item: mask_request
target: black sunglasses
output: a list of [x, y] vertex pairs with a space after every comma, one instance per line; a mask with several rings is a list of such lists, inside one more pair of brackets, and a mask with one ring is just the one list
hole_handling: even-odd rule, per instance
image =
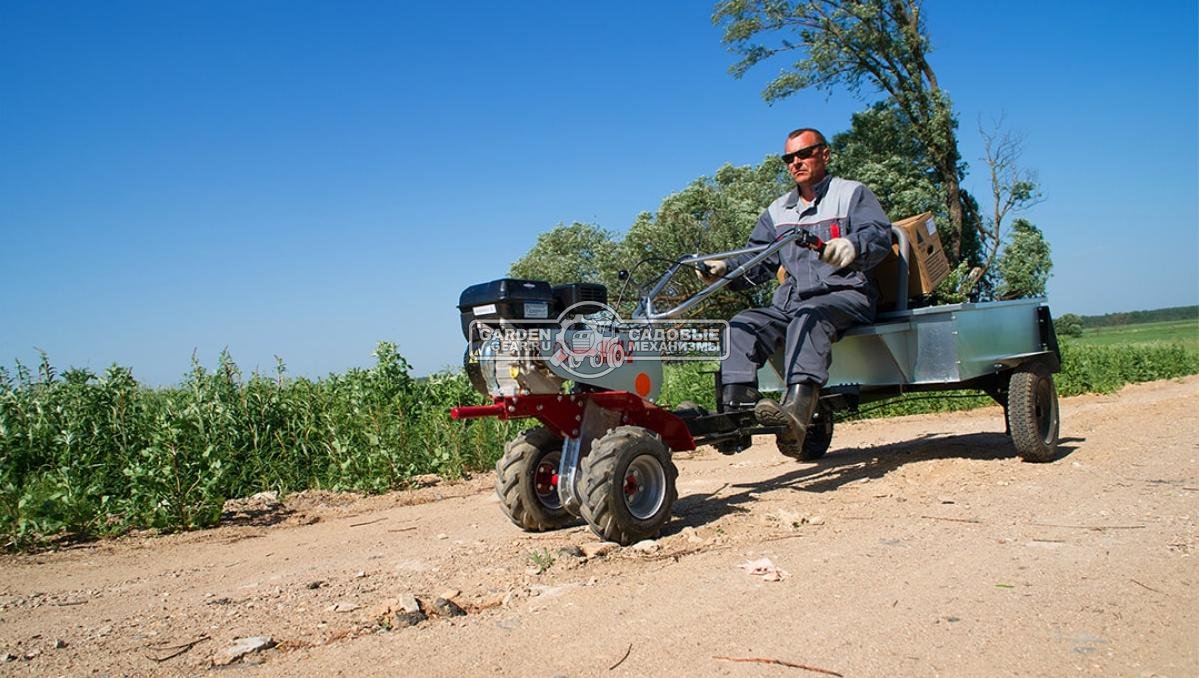
[[815, 152], [826, 145], [825, 143], [819, 143], [796, 150], [790, 153], [782, 154], [781, 157], [785, 164], [790, 165], [796, 159], [805, 160], [813, 156]]

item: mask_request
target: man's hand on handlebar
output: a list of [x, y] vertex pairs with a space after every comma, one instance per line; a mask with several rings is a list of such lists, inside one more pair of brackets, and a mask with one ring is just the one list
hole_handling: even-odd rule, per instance
[[695, 271], [702, 282], [710, 284], [721, 278], [727, 273], [728, 269], [727, 263], [723, 260], [704, 260]]
[[826, 242], [823, 249], [820, 254], [821, 259], [837, 268], [843, 268], [849, 265], [853, 262], [857, 255], [856, 249], [850, 240], [844, 238], [835, 238]]

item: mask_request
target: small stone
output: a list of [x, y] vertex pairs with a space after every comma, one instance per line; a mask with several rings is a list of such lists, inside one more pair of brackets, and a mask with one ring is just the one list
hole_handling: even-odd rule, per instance
[[62, 639], [56, 639], [53, 645], [54, 649], [63, 649], [68, 647], [68, 642]]
[[365, 571], [359, 571], [355, 573], [354, 578], [364, 578], [366, 575]]
[[430, 473], [415, 476], [410, 479], [410, 481], [414, 487], [427, 487], [439, 484], [443, 479], [437, 474]]
[[808, 516], [803, 519], [804, 523], [812, 525], [823, 525], [825, 521], [823, 517], [819, 516]]
[[391, 624], [393, 629], [403, 628], [416, 625], [426, 620], [427, 616], [422, 612], [418, 610], [416, 611], [405, 611], [397, 612], [392, 618]]
[[310, 582], [305, 587], [310, 590], [315, 590], [320, 588], [325, 582], [319, 580]]
[[444, 533], [440, 533], [436, 535], [436, 539], [441, 540], [443, 540], [448, 539], [448, 535]]
[[448, 589], [441, 592], [437, 597], [446, 599], [447, 600], [453, 600], [457, 598], [461, 595], [461, 591], [456, 589]]
[[16, 655], [9, 652], [5, 652], [0, 658], [6, 663], [16, 661], [19, 657]]
[[358, 610], [360, 606], [354, 602], [346, 601], [339, 601], [324, 609], [325, 611], [337, 613], [346, 613]]
[[416, 597], [410, 593], [405, 593], [398, 598], [398, 605], [399, 609], [405, 612], [421, 612], [421, 607]]
[[785, 509], [780, 509], [775, 513], [779, 520], [784, 526], [792, 528], [799, 527], [804, 521], [803, 517], [799, 514]]
[[276, 643], [272, 638], [264, 636], [243, 638], [233, 645], [224, 649], [215, 655], [212, 660], [213, 665], [224, 666], [235, 662], [249, 654], [275, 647]]
[[942, 504], [954, 504], [955, 502], [953, 498], [943, 496], [942, 497], [938, 497], [938, 501]]
[[661, 548], [657, 541], [650, 539], [646, 539], [633, 544], [630, 548], [635, 552], [649, 554], [657, 552]]
[[438, 597], [433, 602], [433, 607], [441, 616], [454, 617], [465, 616], [466, 612], [462, 608], [452, 601], [445, 598]]
[[41, 649], [32, 649], [24, 654], [23, 659], [27, 661], [31, 661], [41, 655]]
[[584, 557], [584, 552], [577, 546], [571, 545], [573, 546], [564, 547], [557, 550], [557, 555], [567, 557], [581, 558]]
[[612, 542], [591, 542], [580, 546], [585, 558], [593, 558], [607, 555], [620, 548], [619, 544]]

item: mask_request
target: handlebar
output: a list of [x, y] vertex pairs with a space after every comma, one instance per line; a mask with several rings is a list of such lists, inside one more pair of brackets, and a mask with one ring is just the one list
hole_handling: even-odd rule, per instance
[[[810, 231], [797, 226], [778, 235], [772, 243], [710, 254], [684, 255], [678, 259], [663, 273], [650, 290], [641, 300], [633, 314], [635, 318], [643, 318], [649, 320], [664, 320], [679, 316], [737, 278], [742, 276], [758, 264], [792, 242], [822, 254], [825, 247], [824, 241]], [[658, 296], [682, 266], [697, 266], [706, 275], [711, 275], [711, 271], [704, 260], [723, 259], [744, 254], [754, 254], [745, 263], [710, 283], [703, 289], [667, 311], [657, 312], [653, 311], [653, 299]]]

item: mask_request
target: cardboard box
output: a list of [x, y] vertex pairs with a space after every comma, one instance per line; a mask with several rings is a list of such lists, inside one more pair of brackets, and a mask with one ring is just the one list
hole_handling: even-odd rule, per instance
[[[937, 231], [932, 212], [926, 212], [909, 218], [894, 222], [894, 226], [901, 228], [907, 234], [910, 248], [908, 288], [907, 295], [910, 300], [931, 293], [950, 273], [950, 267]], [[899, 256], [898, 245], [893, 244], [891, 254], [873, 270], [880, 292], [879, 309], [894, 308], [897, 298]]]

